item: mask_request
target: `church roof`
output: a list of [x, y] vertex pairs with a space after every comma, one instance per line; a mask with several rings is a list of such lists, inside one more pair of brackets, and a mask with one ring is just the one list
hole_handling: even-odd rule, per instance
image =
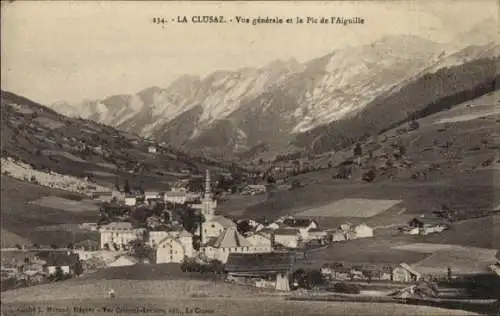
[[217, 248], [224, 248], [245, 247], [250, 247], [254, 246], [247, 240], [234, 228], [226, 228], [216, 240], [210, 246]]

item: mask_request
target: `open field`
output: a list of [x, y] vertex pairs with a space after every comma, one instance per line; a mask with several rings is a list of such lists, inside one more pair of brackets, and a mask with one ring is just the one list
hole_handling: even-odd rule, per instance
[[307, 210], [297, 214], [297, 216], [312, 217], [356, 217], [369, 218], [385, 211], [402, 202], [399, 200], [380, 200], [358, 199], [342, 199], [320, 207]]
[[60, 197], [54, 196], [46, 196], [41, 198], [30, 203], [40, 206], [45, 207], [63, 210], [70, 212], [98, 211], [99, 207], [94, 201], [90, 200], [84, 200], [76, 201]]
[[[47, 245], [55, 244], [59, 246], [66, 246], [71, 242], [76, 242], [87, 239], [98, 240], [98, 234], [95, 232], [85, 232], [80, 230], [72, 231], [68, 231], [65, 227], [59, 230], [43, 231], [37, 230], [38, 227], [66, 224], [78, 224], [84, 222], [95, 222], [99, 217], [99, 213], [94, 210], [90, 211], [70, 212], [63, 210], [50, 207], [32, 204], [27, 202], [41, 199], [50, 196], [56, 196], [68, 201], [82, 199], [79, 195], [60, 190], [47, 188], [34, 184], [4, 176], [1, 176], [1, 202], [0, 206], [2, 229], [28, 240], [32, 243]], [[2, 239], [2, 247], [13, 247], [17, 242], [13, 244], [5, 244]]]
[[[369, 303], [307, 302], [297, 302], [285, 301], [285, 297], [291, 294], [265, 289], [247, 287], [226, 283], [212, 275], [191, 276], [181, 272], [178, 265], [168, 264], [164, 265], [141, 265], [103, 270], [61, 283], [54, 283], [10, 291], [2, 293], [2, 311], [7, 315], [32, 315], [36, 312], [22, 312], [20, 306], [38, 306], [41, 312], [35, 315], [75, 315], [73, 307], [90, 308], [91, 315], [103, 315], [110, 312], [94, 309], [106, 307], [121, 315], [138, 314], [132, 309], [149, 308], [145, 313], [149, 315], [185, 314], [186, 307], [204, 309], [206, 314], [221, 315], [330, 315], [338, 314], [361, 315], [457, 315], [457, 311], [451, 311], [420, 306], [410, 306], [393, 304]], [[106, 292], [111, 288], [117, 293], [117, 299], [106, 299]], [[55, 312], [47, 307], [69, 308], [72, 310]], [[129, 313], [124, 310], [131, 309]]]
[[466, 274], [473, 273], [481, 273], [489, 271], [488, 266], [497, 262], [496, 255], [499, 250], [472, 247], [468, 247], [446, 244], [414, 243], [416, 244], [411, 244], [395, 246], [393, 249], [405, 250], [423, 253], [428, 253], [432, 255], [414, 264], [415, 268], [424, 273], [445, 273], [448, 266], [456, 273]]
[[414, 236], [403, 235], [405, 236], [383, 236], [370, 238], [358, 239], [340, 242], [335, 242], [331, 244], [326, 248], [308, 253], [306, 259], [301, 262], [297, 262], [298, 265], [309, 267], [320, 267], [325, 263], [342, 262], [346, 262], [354, 264], [398, 264], [405, 262], [409, 264], [418, 262], [429, 256], [429, 254], [416, 252], [400, 249], [392, 248], [396, 245], [405, 245], [415, 240]]
[[7, 230], [2, 227], [0, 230], [1, 234], [0, 238], [1, 244], [1, 248], [11, 247], [17, 244], [19, 245], [23, 245], [24, 244], [29, 243], [29, 240], [11, 232]]
[[456, 106], [449, 110], [429, 117], [433, 119], [435, 124], [439, 124], [457, 122], [476, 119], [483, 117], [494, 115], [500, 115], [500, 109], [497, 104], [495, 104], [500, 95], [497, 91], [492, 93], [484, 95], [483, 96]]
[[[186, 314], [186, 308], [192, 311], [199, 311], [192, 314], [226, 316], [273, 316], [336, 315], [371, 315], [375, 316], [390, 315], [424, 315], [428, 316], [455, 315], [476, 315], [478, 314], [457, 310], [452, 310], [423, 306], [415, 306], [385, 303], [318, 302], [307, 302], [289, 301], [264, 297], [244, 299], [211, 298], [207, 299], [193, 298], [173, 299], [168, 297], [162, 298], [119, 298], [114, 300], [104, 299], [76, 299], [60, 301], [51, 301], [11, 303], [2, 303], [2, 310], [5, 316], [22, 315], [52, 315], [56, 316], [81, 315], [72, 311], [74, 307], [82, 307], [90, 310], [89, 315], [103, 315], [117, 314], [126, 316], [142, 314], [154, 316], [155, 315]], [[38, 308], [41, 312], [23, 312], [28, 305]], [[46, 312], [50, 306], [52, 312]], [[55, 307], [63, 311], [54, 311]], [[146, 312], [137, 312], [138, 308]], [[107, 310], [103, 311], [104, 306]]]
[[413, 243], [411, 244], [395, 246], [392, 248], [397, 249], [426, 253], [432, 253], [442, 251], [450, 251], [458, 253], [461, 252], [465, 253], [469, 253], [479, 259], [485, 257], [490, 258], [496, 254], [496, 250], [490, 249], [481, 248], [473, 247], [466, 247], [457, 245], [443, 244], [417, 243]]
[[[282, 191], [277, 193], [274, 199], [248, 206], [244, 214], [251, 217], [268, 216], [279, 216], [303, 211], [309, 208], [318, 208], [330, 203], [343, 199], [402, 200], [402, 207], [407, 208], [407, 213], [416, 214], [425, 214], [440, 209], [443, 204], [462, 210], [466, 210], [473, 214], [475, 210], [491, 209], [500, 203], [500, 197], [494, 184], [495, 175], [489, 170], [478, 170], [471, 174], [459, 174], [442, 177], [438, 180], [425, 182], [406, 180], [389, 180], [371, 184], [363, 182], [346, 181], [331, 179], [331, 175], [327, 171], [315, 172], [316, 176], [322, 180], [317, 183], [312, 182], [302, 188], [291, 191]], [[313, 177], [312, 173], [308, 177]]]
[[458, 252], [451, 250], [445, 250], [443, 251], [439, 251], [413, 265], [420, 272], [431, 274], [446, 274], [447, 267], [450, 267], [453, 273], [464, 274], [473, 274], [489, 272], [492, 271], [487, 267], [496, 263], [497, 259], [495, 257], [496, 251], [489, 257], [477, 257], [475, 252]]

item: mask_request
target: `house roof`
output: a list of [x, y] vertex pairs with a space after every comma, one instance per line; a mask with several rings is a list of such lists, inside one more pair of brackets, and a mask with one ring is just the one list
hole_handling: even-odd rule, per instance
[[225, 217], [220, 215], [215, 215], [217, 216], [213, 216], [213, 218], [209, 221], [206, 222], [212, 222], [210, 221], [216, 222], [220, 224], [225, 228], [235, 228], [236, 226], [236, 224], [231, 220]]
[[432, 217], [416, 217], [409, 221], [408, 224], [409, 226], [420, 227], [424, 225], [435, 225], [444, 223], [444, 220], [440, 218]]
[[319, 228], [313, 228], [309, 229], [309, 232], [325, 232], [325, 231]]
[[357, 228], [370, 228], [370, 229], [372, 228], [368, 225], [363, 223], [360, 224], [355, 226], [355, 230]]
[[79, 256], [76, 254], [70, 254], [58, 252], [49, 252], [47, 257], [45, 259], [47, 267], [48, 266], [72, 266], [79, 260]]
[[300, 232], [297, 229], [293, 228], [279, 228], [273, 233], [276, 235], [285, 235], [294, 236], [298, 234]]
[[401, 263], [400, 266], [411, 273], [419, 277], [422, 275], [417, 271], [407, 264], [405, 263]]
[[247, 240], [234, 228], [226, 228], [217, 239], [214, 240], [209, 246], [216, 248], [225, 248], [246, 247], [251, 247], [254, 245]]
[[299, 228], [306, 228], [310, 226], [311, 224], [311, 223], [315, 222], [314, 220], [306, 219], [292, 219], [288, 218], [283, 221], [283, 223], [286, 225], [290, 227]]
[[168, 191], [170, 192], [165, 192], [165, 197], [185, 197], [187, 196], [187, 192], [177, 191]]
[[225, 268], [226, 272], [249, 272], [272, 271], [286, 271], [292, 269], [296, 257], [290, 253], [262, 253], [248, 254], [230, 253]]
[[102, 229], [119, 230], [130, 230], [134, 228], [130, 222], [112, 222], [108, 224], [101, 227]]

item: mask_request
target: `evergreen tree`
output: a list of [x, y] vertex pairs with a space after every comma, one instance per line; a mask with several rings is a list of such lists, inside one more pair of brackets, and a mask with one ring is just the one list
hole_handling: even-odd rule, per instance
[[56, 266], [55, 276], [55, 280], [58, 281], [64, 279], [64, 273], [61, 267], [59, 265], [57, 268]]
[[125, 181], [124, 192], [127, 193], [131, 193], [131, 190], [130, 185], [128, 180]]
[[80, 276], [83, 272], [84, 271], [82, 263], [79, 259], [75, 264], [74, 271], [74, 273], [78, 276]]

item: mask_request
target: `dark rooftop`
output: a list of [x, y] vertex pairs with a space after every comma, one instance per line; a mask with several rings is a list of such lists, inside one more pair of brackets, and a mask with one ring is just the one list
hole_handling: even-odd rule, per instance
[[73, 266], [79, 260], [79, 256], [76, 254], [70, 254], [62, 252], [42, 252], [38, 254], [41, 259], [46, 261], [46, 265], [49, 266]]
[[284, 271], [291, 270], [295, 260], [295, 255], [288, 253], [264, 253], [246, 254], [230, 253], [225, 268], [227, 272], [253, 272], [276, 271]]
[[306, 219], [286, 219], [282, 222], [286, 225], [291, 227], [300, 228], [305, 228], [309, 226], [313, 221], [314, 220]]

